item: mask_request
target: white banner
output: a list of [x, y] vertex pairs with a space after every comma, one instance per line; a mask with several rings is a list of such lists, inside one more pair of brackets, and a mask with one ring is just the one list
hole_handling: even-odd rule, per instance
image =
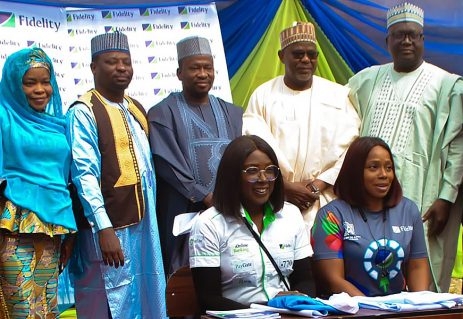
[[184, 37], [198, 35], [208, 38], [211, 44], [216, 72], [214, 86], [211, 93], [228, 101], [232, 101], [224, 52], [215, 3], [203, 5], [101, 10], [90, 9], [71, 10], [55, 7], [31, 5], [0, 1], [0, 68], [8, 55], [20, 49], [35, 46], [43, 48], [53, 60], [60, 90], [65, 108], [81, 95], [94, 86], [90, 65], [91, 60], [90, 41], [95, 35], [107, 32], [121, 31], [128, 36], [134, 71], [134, 75], [127, 93], [142, 103], [147, 110], [174, 91], [181, 91], [181, 82], [175, 77], [178, 65], [176, 55], [176, 43]]

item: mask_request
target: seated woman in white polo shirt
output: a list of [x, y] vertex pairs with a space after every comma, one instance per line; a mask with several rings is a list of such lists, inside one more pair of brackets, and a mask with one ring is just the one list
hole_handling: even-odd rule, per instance
[[[300, 212], [297, 207], [284, 202], [283, 180], [279, 171], [277, 158], [271, 147], [262, 139], [256, 136], [241, 136], [230, 143], [224, 153], [219, 166], [213, 197], [214, 206], [201, 214], [192, 229], [189, 242], [190, 260], [195, 287], [199, 301], [202, 310], [224, 310], [246, 308], [252, 303], [264, 303], [279, 294], [294, 294], [303, 293], [315, 296], [315, 291], [311, 276], [309, 254], [309, 236]], [[289, 288], [280, 279], [279, 274], [246, 225], [246, 219], [268, 250], [281, 271]]]

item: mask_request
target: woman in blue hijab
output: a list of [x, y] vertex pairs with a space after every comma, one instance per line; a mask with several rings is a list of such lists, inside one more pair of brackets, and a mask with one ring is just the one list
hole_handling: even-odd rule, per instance
[[0, 178], [5, 180], [6, 186], [0, 198], [0, 282], [7, 310], [11, 318], [54, 318], [58, 316], [57, 299], [58, 266], [60, 262], [65, 263], [70, 249], [64, 249], [60, 260], [60, 248], [63, 236], [76, 230], [71, 201], [67, 186], [71, 157], [70, 149], [65, 136], [65, 121], [62, 111], [61, 100], [51, 60], [41, 48], [22, 49], [9, 56], [4, 64], [0, 86]]

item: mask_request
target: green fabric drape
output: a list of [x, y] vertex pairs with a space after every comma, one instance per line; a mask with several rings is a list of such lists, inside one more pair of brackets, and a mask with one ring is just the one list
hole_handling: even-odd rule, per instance
[[234, 103], [246, 108], [249, 99], [254, 90], [263, 83], [279, 75], [284, 75], [284, 66], [280, 61], [278, 57], [278, 51], [280, 47], [279, 35], [282, 30], [292, 25], [293, 21], [298, 21], [313, 22], [316, 28], [317, 46], [319, 51], [318, 66], [316, 74], [332, 81], [345, 84], [353, 73], [313, 19], [298, 0], [283, 0], [274, 19], [264, 34], [262, 38], [234, 76], [230, 82]]

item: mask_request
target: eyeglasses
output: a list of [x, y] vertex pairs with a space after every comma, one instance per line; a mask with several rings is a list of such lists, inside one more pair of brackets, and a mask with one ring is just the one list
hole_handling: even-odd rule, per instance
[[318, 57], [319, 53], [318, 51], [297, 51], [293, 52], [293, 57], [296, 59], [301, 60], [306, 56], [307, 56], [309, 60], [314, 60]]
[[251, 166], [241, 171], [246, 174], [245, 175], [248, 182], [253, 183], [257, 182], [259, 179], [262, 172], [265, 176], [265, 180], [270, 182], [276, 180], [279, 175], [279, 168], [275, 165], [270, 165], [263, 169], [262, 170], [257, 167], [253, 166]]
[[400, 31], [396, 32], [393, 32], [390, 34], [393, 39], [399, 41], [403, 41], [407, 36], [411, 41], [415, 41], [419, 39], [423, 36], [423, 33], [422, 32], [412, 31]]

